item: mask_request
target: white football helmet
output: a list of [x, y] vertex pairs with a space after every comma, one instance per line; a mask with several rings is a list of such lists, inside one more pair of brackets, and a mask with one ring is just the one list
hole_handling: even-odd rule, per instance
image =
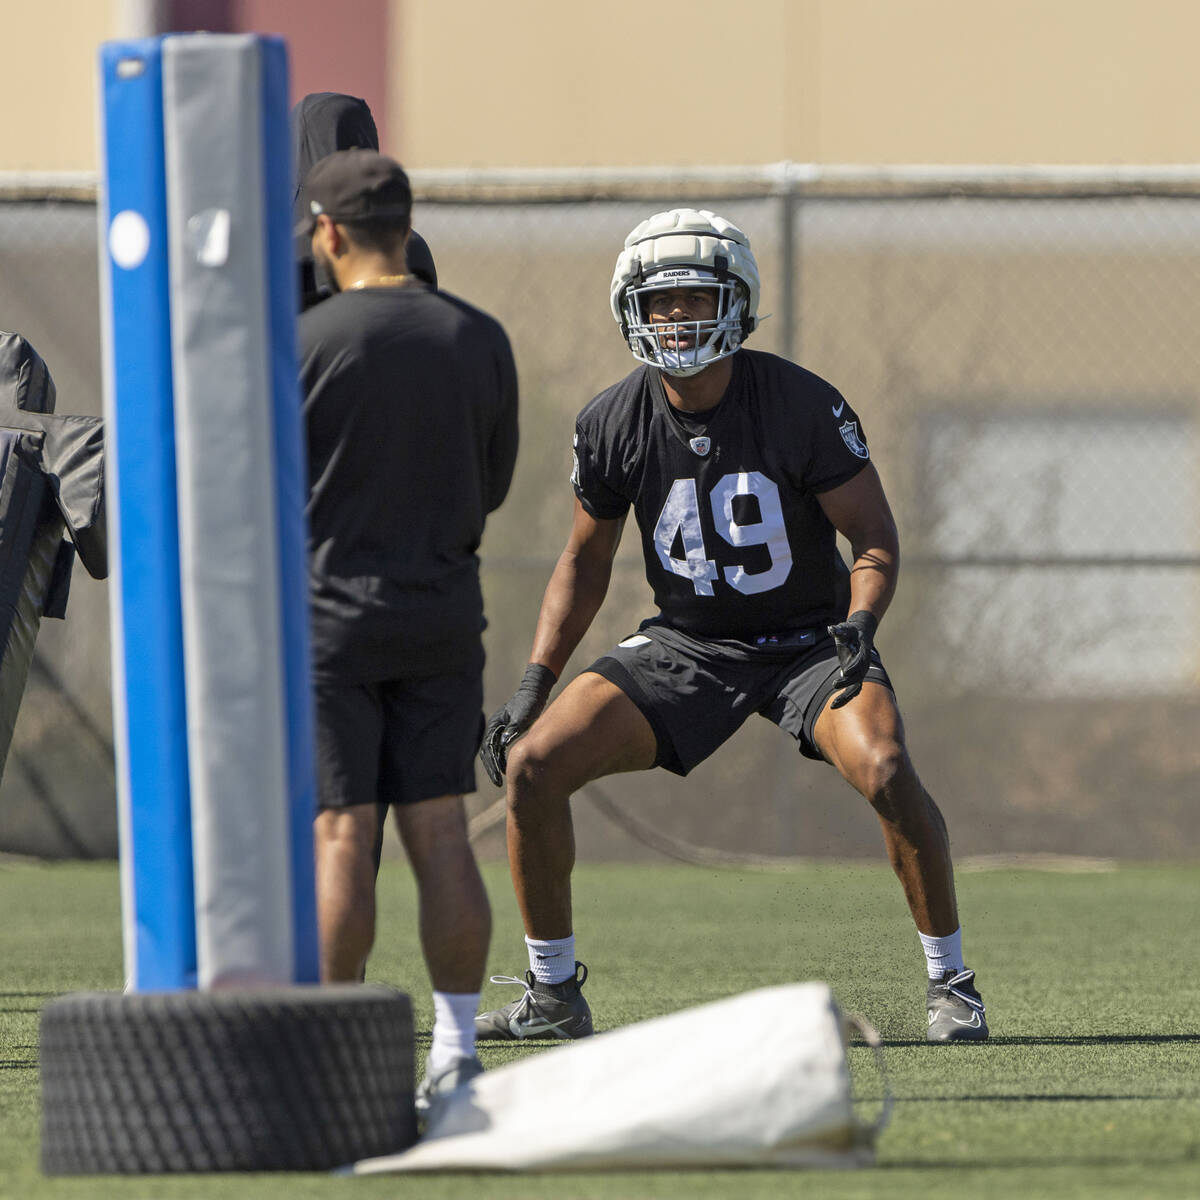
[[[756, 326], [759, 295], [758, 269], [747, 236], [731, 222], [707, 210], [673, 209], [650, 216], [630, 233], [617, 260], [610, 290], [611, 310], [635, 358], [675, 376], [688, 376], [735, 352]], [[692, 346], [682, 349], [664, 347], [662, 327], [649, 323], [644, 300], [650, 292], [685, 286], [713, 287], [718, 291], [716, 320], [690, 322], [680, 331], [692, 333]]]

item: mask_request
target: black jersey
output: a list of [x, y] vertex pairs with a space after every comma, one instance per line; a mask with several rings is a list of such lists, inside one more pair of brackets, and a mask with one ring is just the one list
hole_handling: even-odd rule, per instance
[[517, 377], [508, 338], [496, 320], [453, 296], [414, 282], [411, 286], [368, 288], [340, 293], [305, 313], [299, 323], [309, 472], [309, 567], [314, 659], [317, 669], [364, 682], [467, 668], [479, 662], [483, 614], [477, 555], [486, 516], [504, 500], [512, 477], [517, 449]]
[[836, 532], [817, 501], [818, 495], [848, 481], [866, 466], [869, 454], [859, 419], [838, 391], [820, 377], [778, 356], [742, 349], [732, 357], [732, 378], [722, 402], [703, 421], [690, 420], [669, 404], [658, 369], [643, 366], [595, 398], [581, 413], [576, 424], [574, 486], [583, 508], [599, 520], [620, 518], [632, 504], [641, 533], [647, 577], [664, 619], [674, 627], [703, 636], [750, 639], [844, 619], [849, 599], [849, 572], [836, 546]]

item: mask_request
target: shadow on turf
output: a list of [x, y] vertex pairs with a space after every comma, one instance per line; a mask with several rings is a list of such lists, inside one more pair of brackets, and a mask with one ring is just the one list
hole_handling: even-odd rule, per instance
[[897, 1100], [904, 1103], [926, 1103], [995, 1102], [1080, 1102], [1157, 1101], [1176, 1102], [1184, 1097], [1177, 1095], [1088, 1094], [1056, 1093], [1052, 1094], [1009, 1094], [936, 1096], [900, 1095]]
[[[978, 1044], [986, 1046], [1089, 1046], [1135, 1044], [1200, 1044], [1200, 1033], [1161, 1035], [1148, 1034], [1140, 1035], [1118, 1035], [1004, 1036], [991, 1035], [986, 1042]], [[883, 1039], [882, 1044], [885, 1048], [922, 1047], [930, 1044], [924, 1039]]]
[[1152, 1158], [1128, 1158], [1090, 1155], [1074, 1157], [1056, 1153], [1051, 1159], [1032, 1157], [1005, 1159], [978, 1159], [967, 1162], [961, 1159], [944, 1159], [940, 1160], [912, 1159], [877, 1161], [870, 1169], [875, 1172], [901, 1170], [933, 1171], [938, 1170], [960, 1172], [967, 1166], [973, 1171], [1000, 1171], [1072, 1167], [1117, 1167], [1158, 1169], [1164, 1167], [1179, 1166], [1196, 1162], [1197, 1154], [1189, 1149], [1181, 1154], [1156, 1156]]

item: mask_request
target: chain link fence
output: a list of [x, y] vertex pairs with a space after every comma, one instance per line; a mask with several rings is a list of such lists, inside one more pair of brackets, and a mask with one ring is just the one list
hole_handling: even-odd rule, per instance
[[[1050, 852], [1144, 858], [1195, 858], [1200, 837], [1195, 801], [1200, 762], [1200, 172], [821, 170], [779, 167], [712, 172], [415, 172], [416, 226], [433, 248], [442, 286], [497, 315], [511, 335], [522, 380], [522, 444], [512, 496], [488, 525], [482, 567], [489, 619], [486, 703], [498, 706], [521, 676], [543, 588], [571, 523], [570, 444], [575, 412], [633, 365], [607, 307], [612, 264], [627, 232], [651, 211], [683, 204], [716, 209], [750, 233], [763, 278], [762, 324], [749, 345], [791, 356], [839, 386], [860, 413], [901, 530], [904, 564], [899, 594], [877, 640], [898, 689], [916, 767], [944, 810], [959, 855]], [[67, 622], [45, 624], [0, 798], [0, 847], [33, 853], [111, 854], [114, 840], [105, 588], [77, 571]], [[606, 780], [598, 794], [684, 842], [751, 854], [876, 856], [880, 834], [869, 808], [826, 767], [807, 762], [767, 722], [755, 721], [685, 781], [658, 772]], [[95, 207], [86, 180], [68, 186], [0, 189], [0, 325], [26, 335], [45, 357], [58, 383], [60, 412], [99, 413], [101, 401]], [[607, 602], [567, 673], [584, 667], [651, 611], [636, 535], [626, 534]], [[633, 857], [651, 853], [588, 805], [586, 791], [576, 804], [582, 857]], [[481, 772], [476, 812], [496, 799]], [[479, 843], [499, 853], [498, 829]]]

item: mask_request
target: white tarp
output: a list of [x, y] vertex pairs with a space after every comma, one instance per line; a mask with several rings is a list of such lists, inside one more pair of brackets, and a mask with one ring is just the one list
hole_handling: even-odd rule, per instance
[[827, 984], [814, 982], [766, 988], [556, 1047], [478, 1077], [451, 1099], [418, 1145], [401, 1154], [362, 1161], [351, 1169], [357, 1175], [402, 1171], [483, 1170], [518, 1171], [725, 1167], [853, 1166], [870, 1164], [878, 1127], [857, 1120], [852, 1106], [843, 1017]]

